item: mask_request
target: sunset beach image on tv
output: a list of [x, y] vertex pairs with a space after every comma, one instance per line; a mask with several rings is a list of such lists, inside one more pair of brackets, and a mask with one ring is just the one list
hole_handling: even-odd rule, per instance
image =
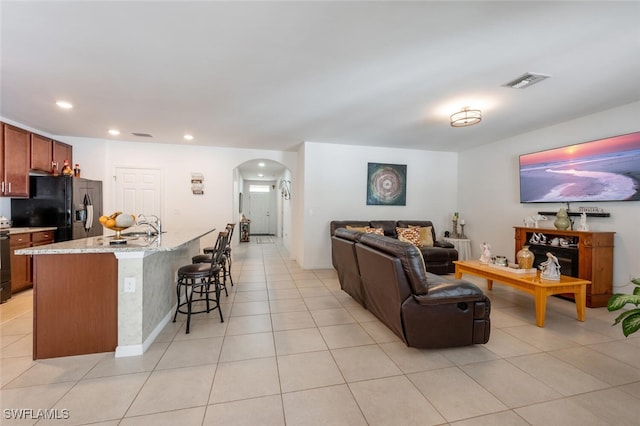
[[640, 132], [627, 134], [528, 154], [520, 155], [520, 201], [524, 203], [547, 202], [629, 201], [640, 201]]

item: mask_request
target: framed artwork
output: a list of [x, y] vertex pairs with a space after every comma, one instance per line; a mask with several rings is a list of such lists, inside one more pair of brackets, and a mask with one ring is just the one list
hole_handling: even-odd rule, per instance
[[406, 205], [406, 179], [407, 165], [372, 163], [368, 163], [367, 190], [367, 205], [383, 205], [402, 206]]

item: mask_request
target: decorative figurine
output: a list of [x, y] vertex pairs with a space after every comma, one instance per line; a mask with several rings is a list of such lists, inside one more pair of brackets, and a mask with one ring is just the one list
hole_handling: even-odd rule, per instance
[[578, 231], [589, 231], [589, 227], [587, 223], [587, 216], [586, 212], [583, 212], [580, 217], [580, 221], [578, 229]]
[[557, 257], [548, 251], [546, 254], [547, 258], [545, 262], [540, 263], [541, 274], [541, 278], [548, 280], [560, 281], [560, 266]]
[[540, 214], [536, 214], [538, 215], [526, 217], [523, 221], [523, 222], [526, 228], [527, 227], [539, 228], [539, 221], [546, 220], [548, 220], [546, 216]]
[[481, 245], [482, 251], [480, 258], [480, 262], [483, 263], [487, 264], [491, 262], [491, 254], [490, 250], [491, 248], [489, 244], [485, 242]]

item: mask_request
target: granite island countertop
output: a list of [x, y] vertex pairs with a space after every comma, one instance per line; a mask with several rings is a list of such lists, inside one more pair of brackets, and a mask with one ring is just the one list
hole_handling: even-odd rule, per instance
[[13, 227], [9, 228], [3, 229], [9, 231], [9, 234], [12, 235], [30, 233], [55, 230], [58, 228], [54, 227]]
[[168, 231], [156, 236], [125, 236], [126, 243], [122, 244], [110, 244], [115, 239], [115, 235], [107, 235], [85, 238], [15, 250], [15, 254], [22, 255], [65, 254], [94, 253], [150, 252], [172, 251], [189, 242], [200, 238], [214, 231], [216, 228], [201, 228], [195, 229]]

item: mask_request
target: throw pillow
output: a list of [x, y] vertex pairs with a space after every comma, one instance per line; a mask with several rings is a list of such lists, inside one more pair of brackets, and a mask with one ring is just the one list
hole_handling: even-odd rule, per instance
[[410, 228], [418, 229], [420, 234], [420, 239], [422, 242], [422, 246], [426, 247], [430, 247], [434, 246], [434, 243], [432, 233], [432, 226], [424, 227], [409, 225]]
[[370, 227], [366, 226], [362, 227], [357, 227], [348, 225], [346, 227], [347, 230], [351, 230], [359, 232], [366, 232], [366, 229]]
[[420, 231], [416, 228], [401, 228], [397, 227], [396, 230], [398, 236], [398, 240], [411, 243], [417, 247], [422, 247], [422, 242], [420, 238]]
[[365, 230], [366, 233], [380, 235], [384, 236], [384, 232], [383, 228], [377, 228], [367, 227]]

